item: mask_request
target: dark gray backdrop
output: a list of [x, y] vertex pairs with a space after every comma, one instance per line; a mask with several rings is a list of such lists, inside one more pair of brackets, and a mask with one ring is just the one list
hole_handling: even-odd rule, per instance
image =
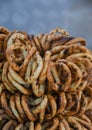
[[50, 31], [51, 29], [59, 26], [64, 28], [73, 36], [80, 36], [86, 38], [87, 42], [87, 46], [92, 49], [92, 7], [92, 0], [0, 0], [0, 25], [4, 26], [10, 29], [11, 30], [17, 29], [20, 30], [27, 31], [28, 33], [37, 34], [40, 32], [44, 32], [45, 33]]

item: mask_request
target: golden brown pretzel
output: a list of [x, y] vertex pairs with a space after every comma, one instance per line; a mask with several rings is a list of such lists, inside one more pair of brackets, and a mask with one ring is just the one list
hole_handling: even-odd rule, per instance
[[37, 36], [33, 35], [28, 35], [27, 33], [19, 31], [15, 31], [11, 32], [5, 28], [0, 27], [0, 130], [63, 130], [76, 130], [74, 129], [83, 130], [92, 130], [92, 52], [85, 46], [86, 42], [84, 38], [78, 38], [70, 36], [64, 29], [60, 28], [53, 29], [49, 34], [38, 34]]

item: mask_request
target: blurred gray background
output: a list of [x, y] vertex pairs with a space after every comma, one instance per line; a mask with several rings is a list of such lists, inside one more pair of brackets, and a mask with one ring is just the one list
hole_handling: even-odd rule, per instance
[[91, 50], [92, 48], [92, 6], [92, 0], [0, 0], [0, 26], [4, 26], [10, 29], [11, 30], [16, 30], [14, 29], [25, 31], [29, 32], [27, 33], [37, 34], [41, 32], [46, 33], [47, 31], [47, 33], [52, 29], [56, 27], [61, 27], [67, 30], [70, 34], [70, 35], [78, 37], [78, 36], [83, 37], [87, 40], [87, 45]]

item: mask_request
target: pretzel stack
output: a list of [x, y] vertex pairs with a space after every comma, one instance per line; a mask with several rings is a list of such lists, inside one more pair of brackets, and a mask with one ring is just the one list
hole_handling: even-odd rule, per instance
[[73, 37], [68, 34], [64, 29], [58, 28], [54, 29], [48, 34], [40, 34], [36, 36], [27, 34], [28, 33], [17, 31], [12, 32], [7, 29], [3, 27], [0, 27], [0, 130], [92, 130], [92, 52], [86, 47], [86, 43], [85, 39]]

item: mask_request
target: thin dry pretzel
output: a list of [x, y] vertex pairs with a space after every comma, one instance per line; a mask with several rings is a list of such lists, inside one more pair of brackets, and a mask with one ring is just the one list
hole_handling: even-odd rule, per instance
[[88, 53], [75, 53], [77, 54], [73, 54], [67, 57], [67, 59], [75, 58], [79, 57], [82, 58], [86, 59], [85, 58], [89, 60], [91, 63], [92, 61], [92, 55]]
[[10, 97], [10, 107], [12, 111], [12, 112], [19, 122], [22, 123], [23, 121], [19, 113], [16, 108], [15, 99], [14, 95]]
[[[80, 91], [75, 94], [77, 95], [74, 94], [70, 94], [73, 96], [74, 95], [73, 99], [72, 97], [73, 101], [72, 99], [73, 104], [72, 102], [69, 110], [69, 105], [67, 110], [67, 106], [65, 112], [64, 110], [64, 115], [68, 116], [72, 116], [78, 114], [78, 113], [80, 110], [80, 105], [81, 107], [80, 101], [81, 103], [81, 97], [82, 93]], [[73, 106], [75, 108], [76, 109], [72, 110]], [[75, 97], [75, 102], [74, 100]], [[68, 101], [68, 99], [66, 100]], [[68, 104], [68, 102], [66, 103]]]
[[39, 122], [42, 123], [44, 121], [45, 117], [46, 108], [42, 110], [39, 114]]
[[6, 39], [5, 37], [4, 45], [5, 49], [14, 44], [15, 44], [16, 39], [20, 40], [20, 42], [29, 48], [31, 47], [31, 44], [26, 33], [22, 32], [15, 31], [11, 32], [10, 31], [9, 35], [7, 35]]
[[36, 52], [36, 48], [32, 47], [25, 59], [22, 65], [19, 73], [21, 77], [22, 75], [22, 78], [25, 74], [27, 66], [29, 62], [33, 56]]
[[23, 129], [23, 124], [18, 124], [15, 128], [15, 130], [19, 130]]
[[85, 115], [87, 114], [81, 114], [80, 113], [79, 118], [88, 122], [91, 123], [91, 120]]
[[35, 127], [35, 130], [42, 130], [41, 125], [40, 123], [37, 123]]
[[34, 130], [34, 122], [30, 122], [29, 125], [29, 130]]
[[29, 105], [34, 106], [36, 106], [40, 104], [43, 98], [43, 96], [39, 97], [35, 97], [37, 98], [35, 99], [31, 96], [30, 95], [29, 101]]
[[34, 36], [33, 39], [38, 51], [42, 53], [43, 50], [42, 49], [41, 44], [38, 38], [39, 37]]
[[51, 42], [52, 43], [50, 48], [53, 49], [54, 47], [63, 46], [65, 45], [66, 47], [67, 43], [67, 42], [72, 41], [70, 40], [74, 39], [74, 37], [66, 36], [65, 36], [59, 35], [61, 36], [56, 36], [52, 37], [54, 36], [51, 37], [49, 42]]
[[89, 123], [83, 120], [76, 117], [73, 118], [88, 129], [92, 130], [92, 123]]
[[29, 110], [28, 100], [27, 96], [23, 95], [22, 98], [22, 105], [23, 109], [27, 116], [27, 118], [31, 121], [35, 121], [36, 120], [36, 116], [32, 113], [30, 109]]
[[62, 114], [65, 109], [66, 109], [67, 101], [66, 96], [64, 92], [60, 92], [59, 95], [60, 102], [59, 103], [59, 108], [57, 110], [57, 114]]
[[43, 99], [40, 104], [32, 109], [31, 108], [32, 113], [36, 114], [40, 112], [41, 111], [46, 108], [48, 100], [47, 96], [45, 95], [44, 94]]
[[45, 83], [41, 84], [37, 83], [36, 79], [32, 84], [32, 88], [33, 92], [36, 97], [40, 97], [43, 96], [43, 95], [45, 91], [46, 87]]
[[6, 57], [8, 61], [11, 66], [11, 68], [12, 66], [14, 70], [19, 71], [21, 67], [21, 66], [18, 65], [15, 60], [16, 59], [19, 59], [17, 58], [16, 57], [14, 53], [14, 51], [16, 51], [20, 49], [22, 53], [21, 57], [23, 54], [23, 58], [25, 58], [27, 56], [28, 52], [25, 47], [26, 46], [21, 45], [23, 44], [15, 43], [17, 44], [14, 44], [7, 48], [6, 53]]
[[15, 117], [11, 110], [9, 105], [8, 102], [9, 98], [8, 100], [9, 96], [10, 95], [6, 92], [2, 92], [1, 97], [1, 105], [7, 115], [11, 117], [13, 119], [15, 119]]
[[9, 67], [9, 72], [13, 79], [20, 84], [27, 88], [29, 88], [29, 86], [19, 74], [18, 75], [10, 65]]
[[[53, 96], [49, 94], [47, 95], [48, 99], [48, 102], [50, 106], [51, 112], [52, 113], [47, 113], [45, 116], [46, 119], [50, 119], [54, 117], [56, 115], [57, 109], [57, 105], [55, 100]], [[48, 107], [49, 107], [49, 106], [48, 105]]]
[[48, 41], [48, 34], [44, 34], [41, 41], [41, 45], [43, 49], [43, 50], [45, 53], [48, 49], [49, 51], [50, 43]]
[[30, 84], [34, 82], [36, 80], [37, 80], [42, 70], [43, 66], [43, 62], [42, 57], [38, 54], [40, 53], [36, 52], [35, 57], [37, 59], [37, 63], [38, 65], [34, 73], [32, 73], [34, 74], [30, 76], [27, 80], [28, 83]]
[[16, 93], [15, 96], [15, 102], [16, 108], [20, 115], [23, 120], [25, 121], [27, 118], [22, 106], [21, 101], [21, 94], [20, 93]]
[[72, 45], [66, 46], [66, 48], [62, 50], [61, 51], [58, 56], [58, 59], [65, 58], [71, 55], [77, 53], [81, 53], [79, 52], [84, 53], [89, 53], [89, 50], [85, 47], [82, 45], [74, 44]]
[[[36, 60], [33, 58], [33, 62], [31, 59], [32, 63], [32, 66], [31, 64], [32, 67], [31, 74], [32, 76], [35, 71], [38, 65]], [[31, 67], [30, 66], [30, 68], [31, 68]], [[30, 75], [30, 74], [29, 73], [29, 75]]]
[[63, 122], [61, 121], [60, 120], [59, 126], [59, 130], [66, 130], [66, 129]]
[[[69, 88], [71, 84], [72, 78], [71, 72], [69, 68], [66, 64], [67, 63], [64, 63], [60, 60], [59, 59], [56, 63], [57, 67], [59, 67], [59, 75], [61, 75], [61, 82], [60, 86], [61, 84], [61, 89], [65, 91], [67, 91]], [[63, 79], [63, 83], [62, 81]], [[65, 78], [65, 79], [64, 80], [64, 78]], [[66, 79], [67, 79], [67, 80], [66, 81]]]
[[68, 117], [68, 121], [70, 125], [71, 124], [74, 128], [75, 129], [82, 130], [81, 124], [75, 120], [76, 119], [72, 117]]
[[29, 82], [34, 82], [34, 80], [36, 80], [39, 76], [41, 72], [43, 67], [43, 63], [42, 59], [38, 53], [36, 53], [36, 56], [38, 65], [34, 73], [31, 77], [31, 81]]
[[[3, 90], [5, 90], [5, 87], [3, 83], [0, 83], [0, 97], [1, 95]], [[1, 102], [1, 101], [0, 100], [0, 102]]]
[[70, 130], [69, 124], [67, 120], [66, 119], [62, 119], [62, 123], [64, 124], [65, 128], [65, 130]]
[[43, 68], [39, 77], [39, 83], [41, 84], [45, 81], [48, 67], [48, 65], [50, 61], [51, 52], [50, 51], [46, 51], [45, 54], [44, 61]]
[[3, 127], [2, 130], [10, 130], [12, 127], [14, 129], [17, 124], [18, 123], [14, 120], [12, 120], [8, 121]]
[[16, 89], [14, 86], [13, 88], [13, 86], [9, 80], [7, 75], [8, 71], [8, 66], [9, 66], [8, 62], [5, 62], [4, 66], [3, 66], [2, 79], [3, 83], [7, 90], [11, 92], [11, 93], [15, 93]]
[[[71, 71], [72, 78], [72, 82], [69, 88], [70, 91], [75, 91], [79, 86], [81, 82], [82, 78], [82, 74], [79, 68], [78, 66], [77, 68], [77, 65], [73, 63], [66, 60], [59, 60], [61, 61], [67, 65]], [[74, 77], [74, 75], [75, 75], [75, 76]], [[74, 80], [74, 78], [75, 78], [75, 79]]]
[[[47, 74], [48, 85], [48, 89], [49, 91], [53, 90], [56, 91], [60, 89], [60, 79], [58, 74], [56, 68], [54, 68], [55, 72], [56, 72], [54, 76], [53, 75], [54, 71], [53, 73], [51, 70], [53, 67], [54, 65], [55, 67], [55, 63], [54, 62], [50, 62], [48, 67]], [[59, 83], [58, 81], [59, 84], [57, 84], [56, 80], [57, 81], [58, 79]], [[55, 77], [55, 81], [54, 79]], [[58, 76], [58, 77], [57, 78], [57, 76]]]
[[50, 33], [50, 36], [59, 34], [63, 36], [68, 36], [69, 35], [67, 31], [62, 28], [54, 28], [56, 29], [52, 29]]
[[[32, 67], [34, 59], [32, 57], [30, 61], [28, 64], [27, 68], [26, 69], [25, 76], [25, 80], [28, 84], [28, 81], [30, 77], [30, 73], [32, 73]], [[36, 67], [37, 67], [37, 62], [35, 60]], [[36, 69], [36, 68], [35, 68], [35, 69]]]
[[86, 40], [84, 38], [78, 37], [80, 38], [75, 38], [67, 42], [66, 45], [69, 45], [77, 43], [82, 43], [80, 44], [85, 46], [86, 42]]
[[53, 121], [52, 127], [51, 125], [49, 129], [48, 127], [47, 130], [55, 130], [58, 126], [59, 122], [58, 118], [54, 118]]
[[10, 74], [11, 73], [8, 73], [8, 77], [10, 82], [11, 82], [14, 87], [17, 87], [15, 88], [21, 92], [21, 93], [29, 95], [32, 93], [31, 89], [26, 88], [14, 80]]
[[9, 32], [10, 31], [6, 28], [2, 26], [0, 26], [0, 33], [6, 34], [6, 36]]

